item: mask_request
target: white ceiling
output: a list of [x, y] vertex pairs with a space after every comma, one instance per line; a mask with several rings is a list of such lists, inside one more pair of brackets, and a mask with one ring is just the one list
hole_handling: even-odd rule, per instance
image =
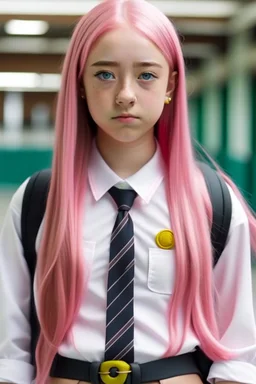
[[[63, 15], [80, 15], [87, 12], [96, 5], [102, 1], [98, 0], [48, 0], [2, 0], [0, 3], [0, 14], [40, 14]], [[156, 6], [165, 13], [172, 16], [184, 17], [229, 17], [235, 14], [245, 1], [205, 0], [174, 0], [147, 0]]]

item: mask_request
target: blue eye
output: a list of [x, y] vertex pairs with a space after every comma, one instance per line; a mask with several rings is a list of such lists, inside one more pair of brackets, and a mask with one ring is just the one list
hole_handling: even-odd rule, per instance
[[112, 73], [106, 71], [102, 71], [98, 73], [95, 76], [101, 80], [105, 81], [110, 80], [112, 80], [114, 78]]
[[151, 73], [144, 73], [139, 76], [142, 77], [142, 80], [147, 80], [145, 81], [152, 80], [154, 78], [156, 78], [156, 76], [155, 76]]

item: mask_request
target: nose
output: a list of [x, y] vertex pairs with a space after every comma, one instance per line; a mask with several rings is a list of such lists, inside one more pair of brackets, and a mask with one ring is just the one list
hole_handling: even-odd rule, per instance
[[135, 94], [132, 89], [131, 87], [126, 86], [122, 88], [117, 95], [115, 100], [118, 105], [124, 107], [124, 108], [129, 107], [134, 105], [137, 100]]

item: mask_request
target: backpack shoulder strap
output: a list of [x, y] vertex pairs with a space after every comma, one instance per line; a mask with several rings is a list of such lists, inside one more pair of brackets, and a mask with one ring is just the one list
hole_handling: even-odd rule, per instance
[[31, 287], [30, 314], [31, 336], [31, 356], [32, 364], [35, 365], [35, 350], [39, 332], [39, 328], [34, 299], [33, 290], [34, 276], [37, 258], [35, 246], [37, 234], [44, 215], [50, 182], [51, 171], [48, 169], [36, 173], [31, 177], [26, 187], [23, 198], [21, 218], [21, 234], [23, 247], [24, 257], [27, 263], [30, 275]]
[[230, 194], [227, 186], [225, 182], [221, 176], [207, 164], [199, 162], [199, 166], [204, 176], [210, 197], [212, 205], [213, 213], [213, 220], [211, 234], [211, 240], [214, 251], [214, 266], [216, 265], [225, 247], [230, 225], [232, 212], [232, 204]]
[[36, 258], [33, 257], [33, 253], [35, 252], [35, 242], [37, 234], [45, 212], [47, 198], [49, 186], [51, 171], [48, 169], [36, 173], [31, 177], [26, 187], [25, 192], [23, 198], [21, 220], [21, 233], [24, 252], [24, 256], [27, 262], [29, 269], [31, 277], [33, 277], [35, 269], [36, 262]]

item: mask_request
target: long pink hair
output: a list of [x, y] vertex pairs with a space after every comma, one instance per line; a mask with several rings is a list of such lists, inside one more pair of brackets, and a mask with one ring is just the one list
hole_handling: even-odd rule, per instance
[[[39, 308], [38, 312], [41, 330], [36, 352], [37, 375], [36, 382], [40, 384], [46, 383], [54, 356], [77, 315], [86, 285], [86, 267], [83, 261], [81, 228], [84, 212], [84, 201], [87, 188], [87, 167], [93, 135], [90, 123], [90, 116], [85, 103], [80, 96], [80, 89], [83, 73], [88, 55], [93, 44], [105, 33], [119, 27], [125, 23], [150, 40], [160, 49], [170, 65], [170, 71], [178, 71], [178, 79], [174, 97], [171, 105], [165, 107], [157, 126], [157, 136], [167, 168], [167, 191], [168, 201], [176, 243], [176, 285], [170, 304], [169, 323], [172, 330], [171, 343], [166, 355], [175, 355], [182, 347], [188, 327], [192, 325], [204, 352], [213, 360], [230, 358], [233, 354], [219, 343], [219, 334], [214, 309], [212, 269], [212, 251], [210, 239], [210, 232], [212, 212], [209, 196], [202, 175], [197, 166], [191, 141], [188, 118], [184, 63], [180, 43], [173, 25], [160, 11], [144, 0], [106, 0], [96, 7], [80, 20], [74, 31], [68, 51], [64, 62], [61, 87], [58, 98], [56, 122], [56, 140], [52, 170], [52, 176], [45, 218], [43, 236], [38, 257], [37, 284]], [[218, 167], [218, 170], [240, 199], [247, 213], [254, 247], [256, 250], [256, 221], [236, 187], [226, 175]], [[178, 312], [182, 308], [184, 316], [184, 324], [178, 324]]]

